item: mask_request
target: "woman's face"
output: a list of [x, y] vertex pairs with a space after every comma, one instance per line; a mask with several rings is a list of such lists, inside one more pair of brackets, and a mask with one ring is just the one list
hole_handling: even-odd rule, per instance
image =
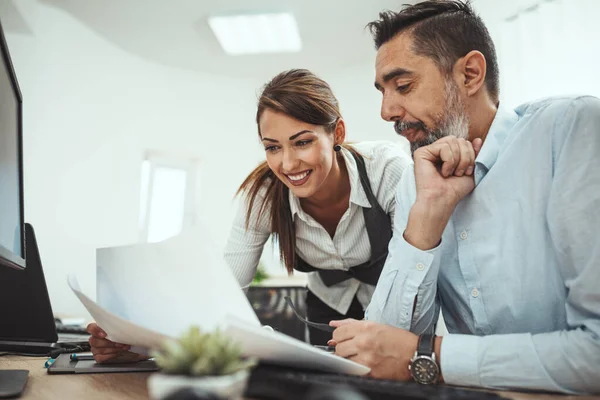
[[259, 127], [268, 165], [275, 175], [299, 198], [309, 198], [321, 189], [331, 170], [334, 160], [334, 134], [326, 132], [323, 126], [309, 124], [295, 119], [287, 115], [267, 108], [259, 119]]

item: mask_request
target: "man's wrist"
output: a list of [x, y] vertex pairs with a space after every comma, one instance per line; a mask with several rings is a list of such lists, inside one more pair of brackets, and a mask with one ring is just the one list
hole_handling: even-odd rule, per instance
[[447, 206], [442, 206], [439, 202], [433, 201], [417, 201], [412, 207], [409, 214], [407, 226], [404, 234], [404, 238], [408, 243], [417, 248], [425, 251], [437, 247], [440, 243], [442, 234], [446, 227], [454, 209]]
[[443, 383], [443, 379], [441, 371], [441, 364], [440, 359], [442, 338], [437, 336], [432, 333], [425, 333], [418, 336], [417, 343], [414, 349], [413, 355], [408, 364], [408, 368], [410, 373], [410, 377], [415, 381], [421, 384], [426, 384]]

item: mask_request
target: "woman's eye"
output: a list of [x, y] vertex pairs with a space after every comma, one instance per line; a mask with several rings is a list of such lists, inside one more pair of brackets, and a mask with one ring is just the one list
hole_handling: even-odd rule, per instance
[[305, 146], [311, 143], [313, 141], [311, 140], [301, 140], [295, 143], [298, 144], [296, 145], [303, 147], [301, 146]]
[[405, 93], [409, 91], [411, 85], [409, 84], [405, 84], [407, 85], [402, 85], [398, 86], [396, 90], [401, 93]]
[[273, 152], [277, 150], [277, 146], [267, 146], [266, 148], [265, 146], [265, 151], [269, 152]]

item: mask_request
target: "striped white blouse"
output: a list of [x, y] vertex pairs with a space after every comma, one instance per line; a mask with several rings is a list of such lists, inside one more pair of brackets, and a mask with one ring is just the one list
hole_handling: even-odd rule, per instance
[[[296, 253], [311, 266], [321, 269], [341, 269], [346, 270], [370, 260], [371, 249], [361, 208], [371, 206], [360, 182], [356, 162], [348, 150], [341, 149], [348, 170], [351, 188], [349, 207], [342, 217], [332, 239], [324, 228], [309, 215], [302, 210], [299, 199], [290, 192], [289, 201], [296, 228]], [[225, 250], [225, 259], [233, 271], [241, 286], [247, 289], [253, 279], [265, 243], [271, 234], [269, 214], [265, 212], [259, 221], [257, 217], [262, 201], [259, 193], [253, 207], [249, 228], [246, 230], [247, 201], [242, 202], [235, 218]], [[353, 143], [354, 148], [364, 157], [367, 171], [372, 189], [380, 205], [390, 217], [393, 224], [396, 189], [402, 174], [412, 160], [398, 143], [386, 141]], [[325, 286], [317, 272], [310, 272], [308, 276], [308, 288], [325, 303], [342, 314], [346, 314], [355, 295], [364, 308], [368, 306], [375, 287], [352, 278], [330, 287]]]

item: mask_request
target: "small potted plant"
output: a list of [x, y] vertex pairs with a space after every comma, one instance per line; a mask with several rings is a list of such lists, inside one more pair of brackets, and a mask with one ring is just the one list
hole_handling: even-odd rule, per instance
[[153, 353], [155, 360], [161, 371], [152, 375], [148, 380], [149, 396], [154, 399], [163, 399], [180, 390], [185, 389], [197, 390], [203, 392], [208, 392], [221, 398], [234, 399], [242, 399], [251, 368], [257, 363], [254, 359], [243, 358], [240, 346], [232, 341], [218, 330], [212, 333], [203, 333], [198, 327], [193, 326], [177, 340], [166, 342], [161, 349]]
[[270, 278], [270, 276], [266, 271], [266, 269], [262, 263], [259, 263], [257, 270], [251, 283], [252, 286], [258, 286], [264, 281]]

